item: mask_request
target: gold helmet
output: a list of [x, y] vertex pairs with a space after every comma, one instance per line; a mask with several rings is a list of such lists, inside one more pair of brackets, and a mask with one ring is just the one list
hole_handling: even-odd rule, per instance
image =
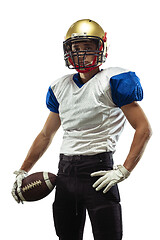
[[[107, 55], [107, 39], [106, 34], [99, 24], [89, 19], [83, 19], [78, 21], [71, 25], [71, 26], [67, 32], [65, 39], [63, 43], [64, 54], [64, 58], [66, 63], [66, 66], [70, 68], [71, 69], [75, 69], [79, 72], [87, 72], [94, 69], [98, 67], [104, 62], [105, 62]], [[93, 50], [84, 49], [84, 50], [73, 50], [72, 48], [73, 44], [77, 43], [78, 42], [88, 42], [96, 44], [96, 47], [93, 52]], [[93, 60], [89, 63], [86, 64], [85, 61], [86, 56], [94, 56]]]

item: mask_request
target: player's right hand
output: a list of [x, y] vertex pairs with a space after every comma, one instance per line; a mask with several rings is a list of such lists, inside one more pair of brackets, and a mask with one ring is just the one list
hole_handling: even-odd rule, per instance
[[28, 173], [23, 170], [18, 170], [20, 171], [15, 171], [14, 174], [16, 174], [16, 180], [13, 186], [12, 191], [12, 193], [11, 191], [13, 197], [18, 203], [22, 202], [23, 203], [19, 197], [18, 194], [21, 190], [22, 182], [23, 179], [28, 176]]

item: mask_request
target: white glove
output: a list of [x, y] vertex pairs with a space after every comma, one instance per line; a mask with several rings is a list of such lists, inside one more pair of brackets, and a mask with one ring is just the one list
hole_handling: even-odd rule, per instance
[[12, 195], [14, 198], [18, 203], [22, 202], [23, 203], [18, 195], [18, 194], [21, 190], [22, 182], [24, 178], [28, 176], [28, 173], [23, 170], [18, 170], [20, 171], [15, 171], [14, 174], [16, 174], [16, 180], [13, 186], [12, 190], [11, 194], [12, 192]]
[[130, 174], [130, 173], [125, 167], [121, 165], [118, 165], [114, 167], [113, 170], [105, 171], [104, 170], [102, 171], [95, 172], [91, 174], [91, 177], [100, 176], [101, 176], [93, 185], [94, 189], [95, 187], [97, 192], [98, 191], [105, 187], [105, 190], [104, 188], [103, 193], [106, 193], [111, 187], [127, 178]]

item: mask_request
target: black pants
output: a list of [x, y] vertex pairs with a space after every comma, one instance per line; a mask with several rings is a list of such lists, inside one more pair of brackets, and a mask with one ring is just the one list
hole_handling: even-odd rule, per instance
[[103, 153], [92, 156], [66, 156], [62, 154], [60, 156], [59, 169], [58, 173], [55, 200], [53, 204], [53, 213], [56, 232], [60, 240], [82, 240], [86, 214], [86, 208], [91, 222], [93, 234], [95, 240], [122, 240], [122, 220], [121, 213], [120, 198], [118, 189], [117, 185], [113, 186], [105, 195], [102, 190], [97, 192], [92, 186], [93, 184], [99, 177], [90, 177], [90, 173], [101, 170], [111, 170], [113, 167], [113, 161], [111, 153]]

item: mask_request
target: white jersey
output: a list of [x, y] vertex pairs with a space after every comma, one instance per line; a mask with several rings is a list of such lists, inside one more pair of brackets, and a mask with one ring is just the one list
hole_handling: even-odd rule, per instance
[[[53, 83], [50, 88], [54, 94], [54, 96], [58, 104], [58, 110], [64, 132], [63, 141], [61, 146], [60, 153], [67, 155], [92, 155], [104, 152], [115, 151], [116, 144], [123, 129], [124, 125], [126, 119], [121, 109], [113, 101], [113, 97], [111, 91], [111, 85], [110, 81], [113, 76], [120, 76], [121, 74], [128, 73], [128, 71], [120, 68], [108, 68], [98, 73], [91, 79], [80, 87], [73, 81], [74, 74], [64, 76]], [[51, 103], [51, 100], [47, 101]], [[46, 105], [51, 105], [52, 103], [48, 104]]]

